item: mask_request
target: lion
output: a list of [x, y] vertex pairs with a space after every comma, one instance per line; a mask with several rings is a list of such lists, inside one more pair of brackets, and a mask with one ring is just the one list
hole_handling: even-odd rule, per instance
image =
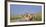
[[27, 21], [31, 21], [33, 17], [32, 14], [28, 14], [24, 16], [25, 20]]

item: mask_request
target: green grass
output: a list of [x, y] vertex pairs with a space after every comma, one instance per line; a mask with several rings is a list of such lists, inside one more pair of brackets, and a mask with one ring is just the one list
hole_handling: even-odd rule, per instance
[[[33, 17], [31, 21], [42, 21], [42, 15], [41, 14], [37, 14], [34, 16]], [[22, 17], [16, 16], [12, 18], [11, 16], [10, 21], [13, 22], [19, 19], [23, 19], [23, 15], [20, 16]], [[35, 16], [36, 16], [36, 17], [35, 18]]]

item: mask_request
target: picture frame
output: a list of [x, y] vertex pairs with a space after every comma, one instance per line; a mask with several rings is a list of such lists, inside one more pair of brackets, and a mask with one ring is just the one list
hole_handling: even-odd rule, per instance
[[[42, 25], [42, 24], [45, 24], [45, 3], [44, 2], [29, 2], [29, 1], [7, 1], [7, 0], [5, 1], [5, 26], [26, 26], [26, 25]], [[30, 9], [29, 7], [31, 6], [28, 7], [28, 5], [31, 5], [32, 7], [31, 9], [34, 7], [36, 9], [36, 7], [37, 7], [38, 10], [37, 11], [40, 10], [40, 12], [41, 14], [40, 15], [42, 14], [41, 18], [42, 17], [42, 20], [40, 18], [41, 22], [38, 21], [36, 22], [35, 21], [32, 22], [32, 21], [30, 22], [30, 21], [28, 21], [26, 22], [24, 21], [24, 22], [22, 21], [21, 22], [17, 22], [15, 21], [15, 23], [12, 23], [10, 22], [11, 20], [10, 19], [11, 18], [11, 15], [14, 16], [15, 15], [14, 13], [16, 12], [17, 13], [14, 9], [14, 6], [19, 7], [21, 12], [22, 12], [21, 10], [22, 8], [23, 7], [25, 9], [24, 7], [27, 7], [25, 11], [28, 10], [27, 8], [29, 8]], [[12, 10], [12, 7], [11, 10], [9, 10], [10, 9], [10, 5], [12, 5], [11, 7], [13, 6], [13, 11], [11, 11]], [[27, 13], [29, 12], [30, 13], [30, 11], [28, 11]], [[40, 7], [37, 7], [37, 6], [40, 6]], [[10, 13], [13, 12], [13, 14]], [[16, 5], [14, 5], [15, 3]], [[34, 5], [33, 7], [32, 5]], [[18, 6], [15, 6], [18, 5]], [[21, 5], [19, 6], [19, 5]], [[22, 6], [22, 5], [24, 5]], [[25, 5], [27, 5], [25, 6]], [[38, 5], [36, 6], [36, 5]], [[41, 7], [43, 7], [41, 8]], [[35, 11], [36, 12], [36, 10]], [[41, 12], [42, 11], [42, 13]], [[13, 5], [14, 5], [14, 6]], [[20, 8], [21, 7], [21, 8]], [[17, 8], [16, 8], [17, 9]], [[38, 8], [39, 8], [39, 9]], [[41, 9], [41, 10], [40, 9]], [[32, 10], [33, 11], [33, 10]], [[15, 12], [14, 12], [15, 11]], [[19, 11], [18, 12], [19, 12]], [[13, 15], [14, 14], [14, 15]], [[25, 14], [24, 15], [25, 15]], [[37, 19], [38, 20], [38, 19]]]

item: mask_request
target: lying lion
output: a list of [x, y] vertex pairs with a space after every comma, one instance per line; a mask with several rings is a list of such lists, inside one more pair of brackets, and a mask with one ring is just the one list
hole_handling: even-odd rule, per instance
[[24, 16], [25, 20], [27, 21], [31, 21], [33, 16], [30, 14], [28, 14]]

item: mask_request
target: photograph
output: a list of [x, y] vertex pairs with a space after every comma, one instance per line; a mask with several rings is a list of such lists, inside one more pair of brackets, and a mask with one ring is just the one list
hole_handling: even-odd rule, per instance
[[8, 18], [7, 22], [8, 20], [8, 25], [16, 25], [29, 24], [35, 24], [44, 23], [44, 4], [36, 3], [29, 3], [17, 2], [8, 2], [7, 5], [7, 20]]
[[42, 21], [42, 7], [41, 6], [29, 5], [20, 5], [10, 4], [10, 22], [21, 22], [32, 21]]

